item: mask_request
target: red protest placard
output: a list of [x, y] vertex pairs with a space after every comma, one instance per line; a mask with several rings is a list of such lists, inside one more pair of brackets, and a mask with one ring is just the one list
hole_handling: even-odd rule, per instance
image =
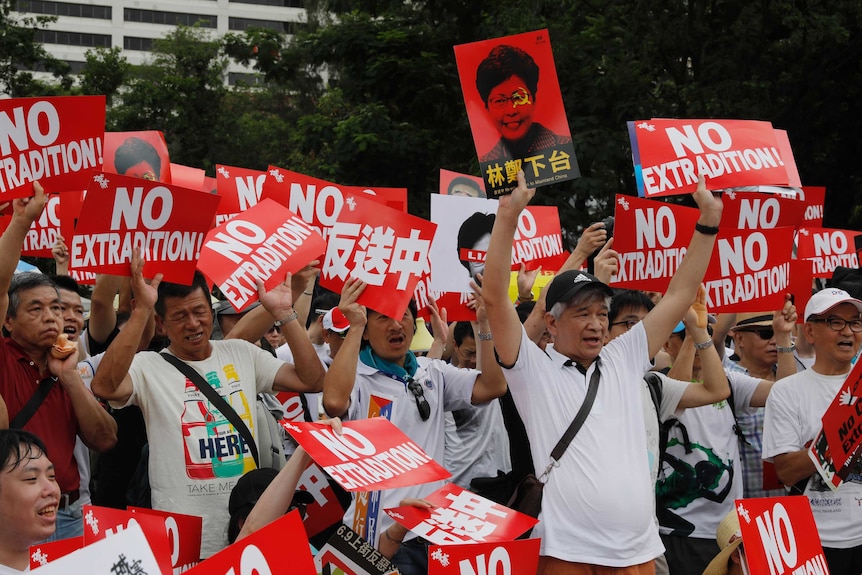
[[793, 228], [784, 227], [771, 229], [745, 230], [723, 230], [719, 232], [704, 280], [706, 288], [706, 303], [709, 310], [715, 312], [750, 312], [775, 309], [780, 309], [790, 288]]
[[[474, 321], [476, 317], [475, 310], [468, 307], [472, 293], [464, 292], [436, 292], [431, 289], [430, 273], [424, 272], [414, 290], [413, 297], [417, 304], [418, 316], [425, 320], [426, 324], [430, 324], [430, 315], [429, 300], [433, 299], [436, 303], [439, 311], [448, 323], [460, 321]], [[444, 310], [447, 315], [443, 316]]]
[[728, 190], [722, 195], [723, 209], [720, 229], [768, 229], [788, 226], [794, 228], [801, 226], [806, 205], [800, 200], [785, 197], [781, 195], [742, 191]]
[[286, 273], [298, 271], [321, 254], [325, 248], [324, 240], [312, 227], [285, 208], [272, 200], [263, 200], [257, 205], [208, 232], [201, 248], [197, 267], [212, 281], [218, 285], [224, 295], [238, 311], [242, 311], [258, 299], [256, 280], [261, 280], [268, 290], [283, 282]]
[[142, 508], [130, 507], [126, 509], [134, 514], [149, 515], [163, 519], [170, 547], [170, 555], [174, 572], [181, 573], [188, 570], [199, 562], [202, 533], [202, 517]]
[[488, 575], [500, 573], [519, 574], [535, 573], [537, 571], [541, 539], [528, 539], [506, 542], [440, 546], [432, 545], [429, 549], [428, 575], [462, 575], [483, 573]]
[[613, 249], [619, 253], [619, 271], [610, 284], [616, 287], [664, 292], [685, 254], [699, 216], [698, 210], [657, 201], [618, 195], [615, 206], [615, 233]]
[[84, 546], [83, 537], [74, 537], [36, 545], [30, 547], [30, 569], [33, 570], [80, 549]]
[[328, 241], [331, 228], [339, 218], [348, 196], [355, 195], [378, 203], [401, 212], [407, 212], [407, 193], [405, 188], [371, 188], [359, 186], [344, 186], [274, 166], [269, 166], [261, 198], [269, 198], [278, 202], [297, 214], [305, 221], [313, 225], [323, 236]]
[[786, 130], [775, 129], [774, 131], [780, 157], [784, 159], [788, 158], [791, 160], [784, 163], [787, 170], [788, 178], [788, 186], [799, 187], [803, 186], [801, 181], [793, 154], [788, 135]]
[[514, 540], [537, 524], [537, 519], [508, 508], [462, 488], [455, 484], [449, 483], [424, 498], [438, 506], [431, 510], [420, 509], [412, 506], [403, 506], [383, 510], [393, 519], [421, 537], [435, 544], [444, 545], [456, 543], [482, 543]]
[[511, 192], [517, 184], [516, 175], [519, 168], [524, 170], [528, 187], [538, 187], [577, 178], [580, 174], [562, 99], [547, 29], [455, 46], [455, 54], [462, 90], [486, 190], [491, 198]]
[[204, 186], [205, 178], [205, 171], [202, 169], [174, 163], [170, 163], [171, 181], [173, 185], [190, 189], [209, 192]]
[[283, 517], [271, 523], [262, 529], [240, 540], [202, 562], [197, 566], [187, 571], [188, 575], [269, 575], [284, 573], [288, 562], [290, 575], [317, 575], [307, 538], [298, 510], [294, 510]]
[[156, 131], [140, 131], [136, 132], [105, 132], [105, 161], [103, 170], [107, 172], [166, 183], [172, 183], [169, 154], [163, 133]]
[[791, 185], [787, 166], [794, 163], [792, 156], [788, 158], [781, 155], [773, 126], [768, 122], [737, 120], [652, 119], [628, 123], [639, 196], [654, 197], [695, 192], [699, 173], [705, 175], [710, 189], [728, 188], [752, 185]]
[[859, 268], [859, 258], [856, 245], [857, 239], [862, 236], [862, 232], [835, 229], [802, 227], [797, 234], [797, 258], [806, 259], [812, 262], [814, 277], [827, 278], [831, 277], [836, 267], [841, 266], [852, 268]]
[[443, 169], [440, 169], [440, 180], [439, 193], [445, 195], [485, 198], [487, 195], [485, 191], [484, 182], [482, 178]]
[[314, 502], [306, 506], [306, 517], [303, 521], [309, 539], [331, 526], [342, 521], [344, 510], [325, 474], [319, 466], [312, 462], [303, 473], [295, 489], [309, 492], [314, 498]]
[[97, 173], [92, 178], [70, 246], [71, 267], [77, 270], [129, 276], [133, 248], [141, 246], [145, 260], [144, 277], [152, 277], [158, 272], [163, 273], [165, 281], [190, 285], [206, 233], [213, 219], [218, 202], [218, 197], [207, 193], [194, 191], [157, 182], [105, 173]]
[[340, 525], [315, 557], [315, 563], [318, 573], [335, 573], [347, 575], [395, 575], [399, 573], [392, 563], [357, 533], [345, 525]]
[[216, 173], [216, 181], [218, 194], [221, 198], [218, 209], [216, 218], [217, 226], [225, 221], [254, 206], [260, 201], [267, 172], [217, 164]]
[[343, 435], [337, 435], [325, 424], [300, 422], [285, 424], [292, 437], [307, 451], [314, 461], [347, 491], [370, 491], [415, 485], [448, 478], [452, 476], [386, 418], [375, 418], [343, 422]]
[[48, 197], [45, 207], [39, 218], [31, 224], [24, 241], [21, 255], [46, 258], [52, 258], [52, 248], [60, 231], [61, 224], [59, 207], [61, 200], [61, 194], [53, 194]]
[[401, 318], [407, 308], [412, 292], [427, 267], [430, 246], [437, 226], [425, 220], [381, 205], [362, 196], [352, 195], [345, 198], [345, 205], [329, 236], [319, 285], [339, 293], [348, 277], [357, 277], [369, 284], [356, 301], [386, 316]]
[[83, 510], [84, 531], [83, 540], [85, 546], [120, 533], [133, 524], [139, 525], [157, 561], [162, 575], [173, 575], [172, 558], [165, 518], [152, 515], [136, 514], [130, 511], [89, 505], [84, 505]]
[[826, 191], [825, 187], [805, 186], [802, 189], [802, 193], [797, 196], [805, 203], [806, 207], [804, 214], [805, 227], [809, 227], [813, 228], [822, 227], [825, 204], [825, 195]]
[[47, 191], [61, 191], [84, 188], [92, 170], [102, 170], [105, 115], [105, 96], [76, 96], [48, 98], [21, 98], [0, 100], [0, 162], [3, 166], [0, 176], [0, 195], [5, 200], [32, 195], [32, 182], [39, 180]]
[[[798, 310], [804, 310], [812, 294], [812, 282], [813, 278], [811, 261], [806, 260], [795, 259], [790, 261], [790, 286], [788, 291], [793, 295], [795, 304]], [[804, 313], [798, 313], [797, 323], [804, 323]]]
[[858, 446], [862, 441], [862, 392], [862, 362], [857, 361], [843, 383], [840, 390], [831, 403], [822, 417], [823, 431], [826, 438], [835, 468], [840, 469], [846, 466]]
[[749, 573], [780, 575], [789, 575], [793, 573], [829, 573], [811, 508], [807, 496], [759, 498], [736, 500], [736, 507]]

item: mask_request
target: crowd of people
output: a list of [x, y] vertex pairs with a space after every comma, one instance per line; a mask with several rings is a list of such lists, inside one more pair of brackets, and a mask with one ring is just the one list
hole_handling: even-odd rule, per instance
[[[29, 545], [83, 534], [82, 505], [89, 503], [122, 508], [131, 504], [203, 517], [202, 559], [312, 500], [296, 487], [310, 456], [288, 439], [266, 444], [266, 413], [300, 405], [291, 417], [327, 423], [340, 433], [342, 421], [384, 416], [452, 474], [452, 482], [505, 504], [522, 478], [534, 473], [544, 484], [541, 511], [531, 537], [542, 539], [538, 574], [609, 573], [692, 575], [739, 572], [743, 562], [733, 500], [796, 493], [809, 497], [831, 573], [858, 575], [862, 569], [862, 475], [854, 472], [836, 492], [826, 487], [806, 452], [821, 428], [820, 419], [850, 371], [862, 345], [862, 301], [834, 285], [816, 293], [799, 313], [789, 295], [781, 308], [750, 314], [709, 314], [701, 287], [722, 215], [722, 204], [701, 179], [694, 197], [700, 216], [685, 256], [663, 295], [609, 288], [618, 258], [603, 223], [588, 227], [566, 263], [544, 289], [534, 288], [535, 272], [519, 272], [517, 301], [509, 298], [511, 251], [519, 217], [534, 195], [519, 174], [519, 187], [501, 199], [489, 238], [484, 269], [472, 276], [474, 322], [445, 323], [445, 312], [429, 302], [434, 344], [424, 354], [411, 351], [418, 314], [415, 301], [396, 319], [357, 303], [367, 284], [348, 278], [340, 295], [325, 291], [315, 281], [317, 261], [269, 291], [259, 286], [260, 304], [240, 315], [226, 302], [213, 302], [209, 284], [199, 272], [188, 287], [142, 276], [143, 258], [135, 252], [127, 278], [99, 275], [86, 323], [77, 284], [68, 276], [68, 253], [61, 237], [54, 248], [58, 276], [14, 272], [27, 231], [45, 207], [45, 190], [36, 182], [32, 197], [13, 200], [11, 224], [0, 237], [0, 308], [5, 309], [4, 334], [0, 342], [0, 457], [0, 574], [27, 571]], [[433, 508], [424, 497], [441, 487], [442, 481], [343, 498], [344, 522], [393, 561], [403, 575], [427, 574], [429, 542], [394, 522], [382, 509], [403, 505]], [[79, 346], [64, 360], [51, 351], [61, 333]], [[557, 444], [580, 411], [583, 423], [560, 456]], [[585, 259], [595, 254], [593, 274], [582, 270]]]

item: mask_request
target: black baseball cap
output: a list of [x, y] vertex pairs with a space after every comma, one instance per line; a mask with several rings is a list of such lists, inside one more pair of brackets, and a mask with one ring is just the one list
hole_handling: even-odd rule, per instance
[[[279, 472], [271, 468], [260, 468], [248, 472], [239, 479], [231, 492], [228, 508], [230, 515], [234, 515], [245, 507], [250, 510]], [[315, 501], [313, 495], [307, 491], [296, 490], [291, 505], [299, 503], [309, 505]]]
[[553, 279], [548, 288], [546, 295], [546, 311], [551, 309], [556, 303], [569, 301], [584, 289], [596, 289], [605, 295], [609, 297], [613, 295], [612, 289], [593, 275], [587, 272], [579, 270], [569, 270], [558, 275]]

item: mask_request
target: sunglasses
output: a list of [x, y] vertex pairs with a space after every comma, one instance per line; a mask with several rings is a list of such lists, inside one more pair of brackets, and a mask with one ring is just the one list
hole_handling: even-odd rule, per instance
[[774, 332], [773, 328], [767, 327], [762, 328], [757, 328], [737, 329], [736, 331], [748, 333], [754, 333], [758, 335], [760, 339], [767, 340], [771, 340], [774, 336]]
[[412, 378], [408, 377], [406, 385], [409, 391], [413, 394], [420, 416], [423, 421], [427, 421], [430, 417], [431, 409], [429, 404], [424, 395], [424, 390], [421, 384]]

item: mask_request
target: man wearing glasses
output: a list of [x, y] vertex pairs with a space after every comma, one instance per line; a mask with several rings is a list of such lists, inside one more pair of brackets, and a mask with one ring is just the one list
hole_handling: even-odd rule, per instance
[[775, 384], [767, 401], [763, 441], [763, 458], [774, 462], [779, 480], [795, 493], [802, 493], [809, 498], [830, 572], [834, 575], [858, 575], [862, 569], [862, 494], [862, 475], [857, 468], [835, 492], [827, 487], [821, 479], [807, 453], [807, 448], [823, 426], [820, 419], [842, 386], [862, 343], [862, 301], [853, 298], [842, 289], [828, 288], [812, 296], [806, 307], [802, 335], [815, 346], [816, 358], [812, 368], [780, 380]]
[[[501, 369], [494, 359], [493, 342], [483, 305], [477, 305], [479, 367], [481, 371], [457, 368], [440, 360], [431, 360], [420, 365], [409, 348], [415, 331], [416, 305], [412, 300], [401, 318], [391, 318], [358, 304], [357, 299], [367, 284], [352, 277], [344, 285], [339, 308], [348, 320], [350, 328], [325, 377], [323, 396], [324, 407], [328, 415], [353, 420], [380, 416], [388, 419], [438, 462], [445, 461], [444, 438], [444, 412], [465, 408], [497, 398], [506, 392], [506, 383]], [[416, 486], [357, 494], [346, 513], [343, 521], [376, 547], [382, 542], [393, 544], [402, 542], [399, 535], [392, 535], [388, 529], [394, 522], [381, 510], [398, 506], [404, 498], [418, 499], [440, 488], [444, 482], [440, 481]], [[424, 575], [428, 571], [427, 542], [409, 534], [392, 559], [402, 575]]]

